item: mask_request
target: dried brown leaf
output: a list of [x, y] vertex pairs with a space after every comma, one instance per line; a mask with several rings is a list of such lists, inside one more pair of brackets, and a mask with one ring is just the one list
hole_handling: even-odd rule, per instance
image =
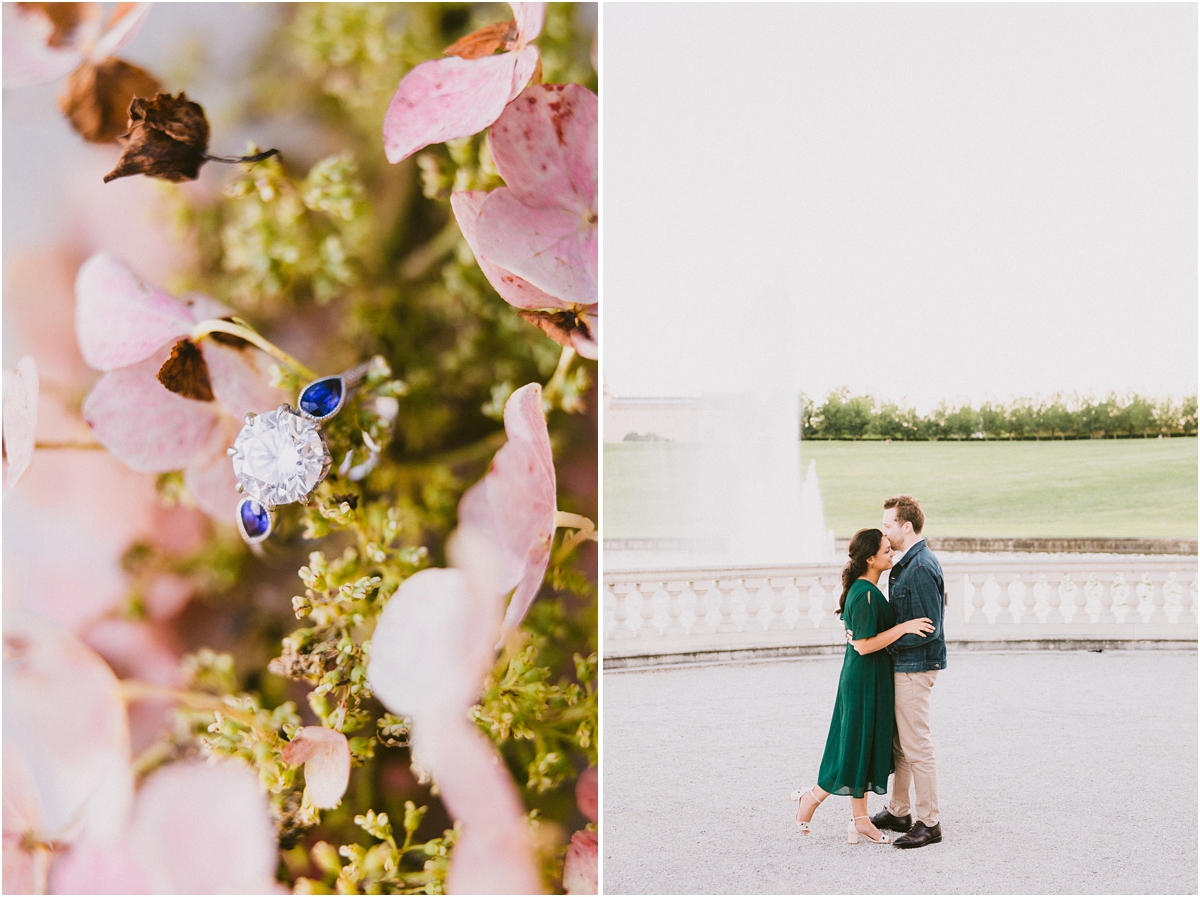
[[516, 41], [518, 37], [518, 27], [515, 19], [507, 22], [498, 22], [483, 27], [457, 41], [443, 51], [444, 55], [458, 56], [465, 59], [477, 59], [491, 55], [497, 50], [504, 48]]
[[186, 99], [186, 94], [182, 92], [177, 96], [161, 93], [149, 99], [137, 98], [132, 101], [129, 110], [128, 140], [117, 167], [103, 178], [106, 183], [117, 178], [140, 174], [172, 181], [195, 180], [205, 159], [209, 136], [209, 128], [202, 106]]
[[191, 340], [183, 339], [173, 347], [170, 357], [164, 362], [157, 375], [158, 380], [169, 390], [185, 397], [201, 401], [213, 401], [214, 397], [206, 361], [199, 347]]
[[125, 133], [128, 125], [130, 104], [135, 97], [149, 97], [159, 93], [160, 86], [156, 79], [143, 69], [113, 57], [109, 57], [96, 64], [85, 63], [73, 72], [64, 83], [58, 99], [60, 108], [78, 133], [90, 142], [105, 143], [112, 142]]
[[592, 338], [591, 330], [584, 316], [571, 311], [549, 310], [529, 310], [517, 309], [517, 314], [522, 318], [537, 326], [556, 342], [565, 347], [572, 347], [571, 334], [577, 332], [582, 333], [587, 340]]

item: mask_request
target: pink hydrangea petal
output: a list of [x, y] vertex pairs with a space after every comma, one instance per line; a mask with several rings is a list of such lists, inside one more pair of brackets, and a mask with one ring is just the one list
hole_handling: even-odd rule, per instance
[[579, 777], [576, 783], [576, 802], [581, 812], [593, 823], [598, 822], [598, 768], [593, 766], [585, 770]]
[[392, 712], [420, 719], [435, 719], [440, 716], [462, 714], [479, 698], [483, 681], [494, 660], [493, 646], [499, 631], [499, 603], [495, 597], [473, 591], [468, 575], [461, 570], [430, 568], [409, 577], [387, 603], [376, 626], [367, 674], [373, 692]]
[[235, 519], [236, 510], [243, 496], [236, 491], [237, 482], [227, 450], [232, 444], [236, 435], [233, 421], [223, 417], [217, 422], [205, 444], [184, 469], [184, 483], [195, 500], [198, 508], [214, 520], [224, 523], [232, 523]]
[[184, 398], [165, 389], [155, 377], [170, 351], [165, 348], [142, 362], [106, 373], [95, 385], [83, 404], [83, 417], [92, 428], [98, 440], [126, 465], [138, 472], [162, 472], [181, 469], [205, 446], [216, 420], [216, 410], [212, 404]]
[[520, 580], [523, 572], [523, 565], [520, 558], [503, 549], [504, 540], [499, 533], [488, 497], [487, 480], [481, 480], [464, 492], [458, 507], [458, 522], [460, 529], [468, 528], [484, 534], [498, 549], [496, 581], [497, 590], [506, 593], [515, 587]]
[[509, 93], [507, 99], [506, 105], [518, 96], [524, 89], [537, 70], [540, 59], [539, 50], [533, 46], [525, 46], [514, 54], [516, 58], [513, 67]]
[[171, 620], [179, 614], [191, 599], [196, 590], [196, 585], [189, 579], [181, 575], [172, 573], [163, 573], [158, 575], [149, 583], [143, 596], [143, 604], [151, 620], [158, 621]]
[[76, 278], [76, 335], [85, 361], [95, 369], [107, 371], [127, 366], [146, 358], [165, 344], [188, 333], [194, 321], [188, 309], [168, 294], [143, 282], [125, 265], [107, 253], [96, 253], [82, 265]]
[[116, 677], [100, 657], [75, 636], [56, 623], [21, 610], [6, 608], [4, 615], [4, 653], [3, 700], [5, 749], [18, 752], [37, 794], [42, 840], [72, 840], [81, 836], [114, 837], [125, 826], [132, 798], [133, 778], [130, 769], [130, 742], [125, 709]]
[[270, 386], [270, 370], [272, 363], [270, 356], [256, 348], [247, 346], [245, 350], [223, 345], [205, 339], [200, 342], [201, 350], [206, 361], [214, 397], [229, 415], [240, 421], [248, 412], [261, 413], [273, 410], [289, 399], [285, 393]]
[[504, 409], [504, 424], [507, 437], [511, 440], [531, 443], [538, 452], [538, 464], [541, 472], [549, 481], [548, 488], [552, 491], [554, 487], [554, 470], [551, 443], [542, 403], [542, 388], [536, 381], [519, 388], [509, 396]]
[[427, 61], [413, 68], [401, 81], [385, 115], [383, 130], [385, 153], [389, 162], [396, 163], [428, 145], [477, 133], [490, 125], [497, 119], [512, 96], [514, 75], [519, 54], [505, 53], [469, 61], [455, 56]]
[[525, 309], [563, 308], [567, 305], [557, 298], [537, 288], [525, 280], [490, 262], [480, 253], [477, 234], [479, 213], [489, 194], [483, 191], [465, 191], [452, 194], [451, 205], [463, 236], [475, 255], [481, 270], [498, 294], [507, 302], [515, 307]]
[[167, 766], [150, 775], [138, 793], [132, 824], [117, 843], [83, 845], [75, 862], [55, 871], [54, 885], [68, 893], [194, 893], [199, 894], [278, 893], [274, 875], [278, 856], [274, 830], [267, 801], [250, 766], [239, 760], [227, 760], [212, 764], [191, 760]]
[[589, 211], [581, 207], [562, 208], [558, 207], [540, 208], [525, 204], [508, 188], [498, 188], [490, 193], [479, 214], [476, 231], [479, 253], [491, 263], [523, 279], [533, 286], [568, 303], [589, 305], [597, 302], [598, 238], [595, 222], [588, 220]]
[[518, 29], [519, 37], [519, 42], [523, 44], [533, 40], [541, 33], [544, 23], [546, 11], [546, 3], [542, 2], [520, 3], [510, 3]]
[[51, 872], [51, 894], [147, 894], [166, 893], [159, 890], [150, 873], [135, 853], [135, 848], [126, 838], [113, 841], [91, 841], [74, 845], [56, 860]]
[[335, 809], [340, 803], [348, 785], [351, 766], [351, 756], [346, 736], [340, 732], [320, 726], [309, 726], [301, 729], [283, 749], [283, 758], [286, 763], [294, 765], [304, 763], [305, 790], [315, 806], [322, 809]]
[[563, 877], [563, 886], [566, 894], [596, 894], [598, 890], [598, 837], [596, 832], [584, 830], [574, 833], [565, 859]]
[[46, 876], [44, 867], [48, 866], [49, 858], [43, 851], [33, 852], [26, 849], [20, 837], [5, 835], [3, 839], [3, 881], [4, 893], [19, 894], [37, 894], [46, 893]]
[[[171, 633], [164, 627], [143, 621], [109, 617], [98, 621], [81, 634], [86, 643], [98, 653], [121, 679], [131, 678], [181, 687], [186, 684], [179, 668], [180, 652], [174, 647]], [[127, 706], [132, 754], [138, 755], [155, 743], [170, 727], [176, 702], [169, 698], [156, 697], [141, 699]]]
[[233, 316], [234, 312], [230, 307], [207, 295], [195, 292], [189, 292], [181, 296], [179, 300], [188, 310], [193, 319], [197, 322], [204, 320], [225, 318]]
[[99, 61], [112, 54], [133, 39], [141, 28], [150, 10], [151, 3], [139, 3], [135, 4], [118, 4], [103, 33], [93, 46], [88, 56], [94, 61]]
[[528, 86], [504, 111], [490, 131], [489, 144], [496, 166], [507, 185], [522, 203], [541, 208], [556, 207], [596, 211], [598, 152], [598, 97], [587, 88], [576, 84], [540, 84]]
[[3, 400], [3, 441], [4, 457], [7, 467], [5, 474], [5, 488], [12, 488], [29, 467], [34, 453], [38, 405], [39, 383], [37, 366], [32, 357], [24, 356], [18, 363], [14, 373], [6, 378]]
[[[17, 3], [4, 3], [3, 8], [3, 88], [29, 87], [53, 81], [70, 73], [83, 62], [82, 41], [76, 39], [63, 46], [51, 47], [48, 43], [54, 28], [48, 17], [38, 10], [26, 8]], [[77, 30], [81, 33], [94, 34], [99, 26], [100, 3], [87, 3], [85, 19]]]
[[444, 717], [431, 724], [414, 723], [414, 747], [437, 783], [445, 807], [463, 827], [451, 854], [446, 883], [448, 894], [525, 894], [543, 892], [524, 814], [524, 807], [509, 773], [492, 745], [464, 714]]

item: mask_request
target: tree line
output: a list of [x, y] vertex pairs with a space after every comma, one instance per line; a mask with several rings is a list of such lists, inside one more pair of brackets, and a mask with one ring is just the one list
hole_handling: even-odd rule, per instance
[[1197, 435], [1197, 395], [1178, 401], [1172, 398], [1156, 399], [1135, 394], [1111, 395], [1100, 401], [1056, 394], [1047, 399], [1017, 399], [1008, 403], [986, 402], [978, 407], [968, 404], [957, 407], [944, 401], [928, 414], [919, 415], [914, 409], [866, 396], [851, 396], [846, 387], [831, 392], [822, 405], [801, 394], [802, 432], [803, 439], [881, 439], [902, 440], [1147, 438]]

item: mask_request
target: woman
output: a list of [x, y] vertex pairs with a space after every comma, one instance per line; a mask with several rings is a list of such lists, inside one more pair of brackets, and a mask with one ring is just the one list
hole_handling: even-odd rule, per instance
[[894, 715], [894, 692], [892, 660], [885, 648], [907, 633], [924, 634], [935, 628], [929, 618], [918, 618], [895, 626], [896, 614], [877, 586], [880, 575], [892, 567], [893, 550], [880, 529], [862, 529], [855, 534], [849, 545], [850, 560], [842, 574], [843, 591], [838, 610], [853, 641], [847, 643], [832, 721], [818, 777], [818, 786], [790, 794], [798, 804], [796, 819], [802, 833], [809, 834], [809, 822], [820, 803], [831, 794], [851, 795], [852, 818], [847, 831], [848, 843], [857, 843], [860, 834], [875, 843], [890, 844], [893, 839], [877, 830], [868, 816], [866, 791], [886, 794], [888, 775], [893, 771], [892, 750]]

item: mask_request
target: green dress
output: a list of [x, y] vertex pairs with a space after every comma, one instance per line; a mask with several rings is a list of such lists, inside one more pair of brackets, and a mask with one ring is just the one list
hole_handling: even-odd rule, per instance
[[[847, 642], [832, 721], [818, 777], [818, 786], [829, 793], [862, 798], [868, 790], [882, 795], [887, 792], [888, 776], [893, 770], [894, 687], [892, 659], [886, 648], [862, 656]], [[879, 589], [860, 578], [851, 585], [844, 607], [844, 622], [856, 640], [874, 636], [896, 625], [896, 613]]]

